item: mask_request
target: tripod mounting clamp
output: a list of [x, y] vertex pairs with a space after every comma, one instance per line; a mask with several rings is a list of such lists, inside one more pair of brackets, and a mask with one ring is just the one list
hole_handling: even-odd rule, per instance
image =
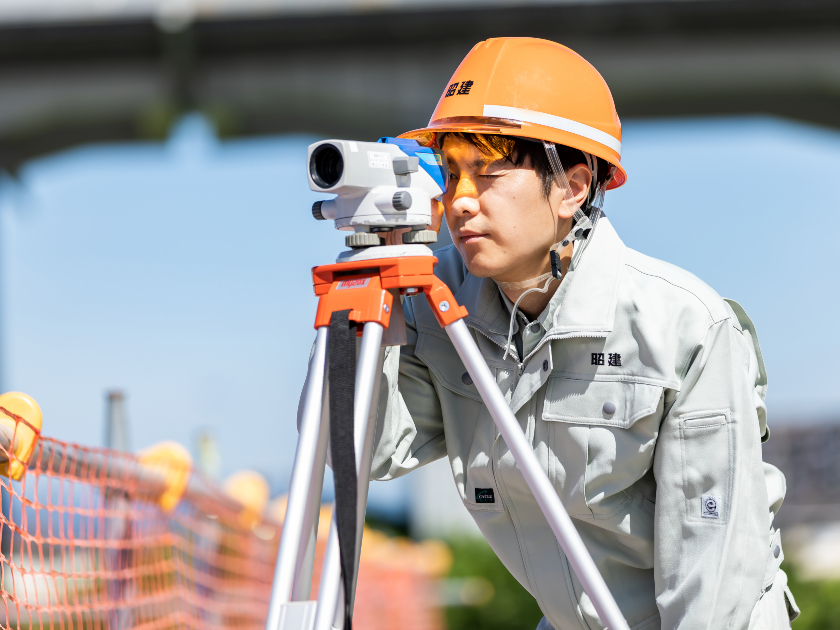
[[394, 298], [391, 291], [396, 290], [403, 294], [425, 293], [438, 322], [442, 328], [467, 316], [466, 308], [457, 304], [449, 288], [432, 272], [438, 259], [433, 256], [410, 256], [345, 262], [314, 267], [312, 271], [315, 294], [320, 298], [315, 321], [315, 329], [329, 325], [331, 313], [351, 309], [349, 319], [359, 324], [375, 322], [387, 329], [390, 322]]

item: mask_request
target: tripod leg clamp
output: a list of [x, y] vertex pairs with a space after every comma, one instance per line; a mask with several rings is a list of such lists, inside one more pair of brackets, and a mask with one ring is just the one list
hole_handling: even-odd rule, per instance
[[432, 276], [431, 285], [423, 288], [428, 301], [439, 324], [443, 328], [454, 322], [467, 316], [468, 312], [466, 308], [458, 304], [455, 299], [448, 286], [436, 276]]

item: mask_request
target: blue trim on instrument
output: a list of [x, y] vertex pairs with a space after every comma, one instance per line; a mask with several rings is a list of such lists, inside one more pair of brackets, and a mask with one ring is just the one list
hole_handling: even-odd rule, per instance
[[419, 164], [432, 178], [439, 185], [442, 194], [446, 192], [449, 178], [449, 171], [447, 163], [441, 150], [422, 146], [415, 140], [390, 137], [382, 137], [376, 142], [397, 145], [407, 156], [417, 156], [419, 159]]

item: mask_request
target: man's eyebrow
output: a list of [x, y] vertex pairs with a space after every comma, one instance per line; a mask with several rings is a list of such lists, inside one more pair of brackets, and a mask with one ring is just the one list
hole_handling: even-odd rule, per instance
[[508, 158], [502, 156], [495, 159], [485, 158], [479, 158], [468, 165], [472, 168], [476, 169], [499, 165], [509, 162]]
[[[471, 162], [467, 163], [465, 167], [476, 170], [492, 166], [501, 165], [507, 163], [512, 163], [509, 159], [503, 156], [494, 159], [490, 157], [480, 157]], [[453, 166], [457, 166], [457, 162], [451, 158], [446, 158], [451, 170]]]

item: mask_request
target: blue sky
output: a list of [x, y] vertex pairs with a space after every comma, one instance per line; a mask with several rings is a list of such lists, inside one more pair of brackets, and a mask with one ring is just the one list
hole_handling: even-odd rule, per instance
[[[134, 448], [141, 448], [167, 438], [191, 445], [199, 428], [209, 428], [219, 440], [224, 475], [245, 466], [263, 471], [278, 488], [284, 484], [294, 454], [296, 409], [311, 340], [314, 308], [309, 268], [333, 261], [344, 240], [329, 224], [312, 220], [309, 207], [319, 196], [309, 191], [304, 172], [306, 147], [316, 137], [292, 136], [219, 142], [203, 119], [189, 116], [175, 128], [168, 142], [84, 146], [29, 163], [15, 179], [0, 180], [0, 236], [2, 387], [32, 393], [45, 411], [45, 434], [85, 444], [102, 444], [105, 390], [125, 389]], [[834, 322], [838, 306], [835, 241], [840, 231], [840, 194], [829, 185], [840, 166], [840, 132], [769, 118], [739, 118], [630, 122], [625, 125], [624, 162], [630, 177], [627, 186], [607, 194], [605, 210], [628, 246], [686, 268], [743, 305], [757, 326], [769, 374], [770, 423], [840, 418], [840, 336]]]

